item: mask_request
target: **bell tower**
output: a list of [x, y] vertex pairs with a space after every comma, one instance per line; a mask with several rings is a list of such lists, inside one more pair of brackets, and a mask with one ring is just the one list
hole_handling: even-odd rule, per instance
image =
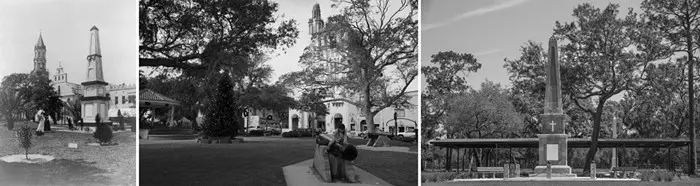
[[43, 40], [41, 33], [40, 34], [37, 43], [36, 43], [34, 48], [35, 54], [33, 62], [34, 64], [34, 68], [31, 73], [31, 74], [36, 75], [43, 76], [48, 78], [48, 72], [46, 69], [46, 47]]

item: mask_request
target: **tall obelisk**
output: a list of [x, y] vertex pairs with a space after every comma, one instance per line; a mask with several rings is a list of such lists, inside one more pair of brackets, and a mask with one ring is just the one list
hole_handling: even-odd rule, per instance
[[546, 70], [546, 88], [544, 110], [544, 114], [541, 115], [542, 126], [541, 130], [542, 134], [538, 134], [539, 142], [539, 157], [538, 166], [534, 167], [536, 176], [545, 176], [547, 172], [547, 162], [551, 163], [552, 172], [552, 176], [565, 177], [570, 177], [576, 175], [571, 173], [571, 167], [567, 165], [567, 134], [565, 134], [565, 115], [563, 114], [561, 89], [560, 70], [558, 60], [557, 40], [552, 36], [549, 41], [549, 58], [545, 66]]
[[108, 118], [109, 102], [110, 98], [106, 89], [108, 83], [104, 81], [102, 67], [101, 54], [99, 38], [99, 29], [94, 26], [90, 30], [90, 39], [89, 54], [87, 57], [88, 64], [86, 81], [80, 84], [83, 86], [84, 96], [81, 100], [82, 109], [82, 118], [85, 123], [95, 123], [95, 116], [99, 113], [102, 122], [106, 122]]

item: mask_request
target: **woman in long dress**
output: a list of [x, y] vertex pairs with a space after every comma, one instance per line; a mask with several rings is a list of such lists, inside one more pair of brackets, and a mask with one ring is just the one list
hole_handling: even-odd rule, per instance
[[35, 120], [39, 122], [39, 125], [37, 127], [37, 131], [36, 129], [37, 135], [43, 134], [45, 132], [44, 129], [46, 118], [45, 120], [44, 112], [43, 110], [39, 110], [36, 114], [35, 116]]
[[[331, 170], [331, 174], [332, 179], [342, 180], [345, 181], [349, 181], [345, 178], [346, 172], [345, 160], [339, 155], [330, 154], [329, 159]], [[341, 144], [339, 145], [344, 146], [348, 144], [348, 137], [345, 128], [344, 124], [338, 124], [334, 133], [333, 134], [333, 141], [329, 142], [329, 147], [333, 146], [336, 143]]]

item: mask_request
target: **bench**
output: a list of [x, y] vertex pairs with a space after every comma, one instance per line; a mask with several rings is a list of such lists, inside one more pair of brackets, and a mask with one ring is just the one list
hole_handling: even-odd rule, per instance
[[492, 178], [495, 178], [495, 174], [498, 173], [505, 173], [505, 171], [504, 167], [477, 167], [476, 170], [477, 173], [480, 174], [488, 173], [492, 173]]
[[624, 178], [628, 178], [627, 173], [631, 172], [633, 175], [630, 177], [634, 177], [634, 174], [637, 170], [637, 167], [613, 167], [611, 170], [613, 177], [613, 178], [617, 178], [617, 172], [622, 172], [623, 175], [621, 176]]

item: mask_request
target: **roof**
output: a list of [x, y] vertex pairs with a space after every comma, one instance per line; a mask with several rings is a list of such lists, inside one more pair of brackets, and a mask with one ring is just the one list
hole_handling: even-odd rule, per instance
[[180, 105], [180, 102], [156, 92], [153, 91], [149, 89], [143, 89], [139, 91], [139, 102], [140, 106], [138, 107], [160, 107], [172, 105]]
[[[429, 143], [435, 146], [453, 148], [539, 148], [539, 138], [502, 138], [500, 139], [454, 139], [432, 140]], [[624, 147], [631, 148], [648, 148], [673, 147], [681, 147], [690, 145], [690, 140], [686, 139], [632, 139], [612, 138], [598, 139], [598, 146], [601, 148], [620, 148]], [[569, 148], [590, 148], [591, 144], [591, 138], [567, 138], [567, 144]]]
[[35, 46], [35, 49], [41, 48], [44, 49], [46, 48], [44, 44], [42, 35], [40, 34], [39, 38]]

